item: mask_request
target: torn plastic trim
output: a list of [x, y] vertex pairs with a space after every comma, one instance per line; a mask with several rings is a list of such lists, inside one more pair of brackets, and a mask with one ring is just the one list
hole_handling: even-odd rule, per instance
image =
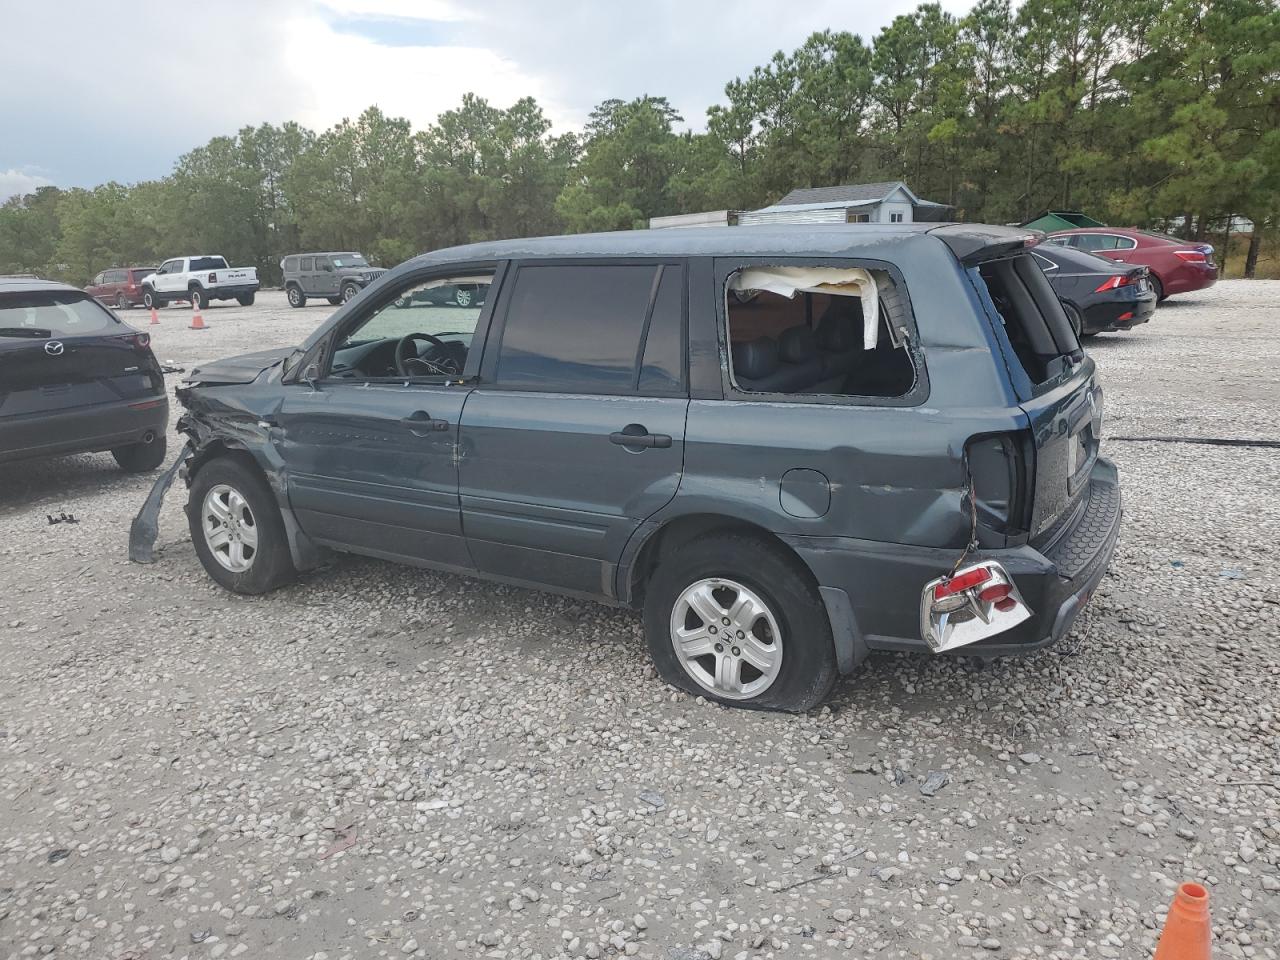
[[729, 279], [729, 289], [741, 291], [762, 290], [792, 299], [799, 293], [814, 293], [861, 298], [863, 317], [863, 345], [866, 350], [874, 349], [878, 341], [879, 317], [879, 298], [876, 280], [868, 270], [858, 267], [743, 267]]
[[155, 563], [154, 547], [158, 534], [158, 515], [164, 498], [180, 469], [193, 452], [191, 442], [187, 441], [183, 446], [173, 464], [157, 479], [139, 511], [131, 523], [129, 546], [129, 558], [131, 562], [148, 564]]

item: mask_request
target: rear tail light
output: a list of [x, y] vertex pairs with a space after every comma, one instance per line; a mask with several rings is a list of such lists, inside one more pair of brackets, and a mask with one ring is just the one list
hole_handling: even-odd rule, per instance
[[1195, 250], [1183, 249], [1173, 251], [1174, 255], [1185, 262], [1194, 263], [1207, 263], [1209, 258], [1203, 250]]
[[975, 567], [963, 573], [937, 583], [934, 589], [934, 600], [940, 600], [966, 591], [985, 582], [991, 578], [990, 571], [982, 567]]
[[151, 339], [149, 334], [145, 333], [135, 333], [122, 338], [129, 343], [136, 349], [141, 350], [145, 350], [149, 348]]
[[1136, 278], [1129, 275], [1114, 275], [1109, 277], [1095, 289], [1094, 293], [1099, 293], [1120, 288], [1135, 283]]
[[207, 282], [211, 283], [215, 283], [217, 278], [216, 272], [211, 271], [208, 275]]
[[984, 561], [938, 578], [925, 585], [921, 595], [920, 624], [922, 637], [933, 652], [942, 652], [986, 639], [1008, 630], [1027, 620], [1031, 613], [1008, 572], [999, 562]]

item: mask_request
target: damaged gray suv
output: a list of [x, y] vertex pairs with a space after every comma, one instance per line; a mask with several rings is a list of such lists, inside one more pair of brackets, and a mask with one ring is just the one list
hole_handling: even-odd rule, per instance
[[[132, 554], [148, 559], [162, 492], [179, 469], [189, 489], [187, 512], [196, 551], [210, 576], [231, 591], [256, 594], [278, 587], [334, 550], [591, 598], [642, 610], [647, 644], [661, 676], [676, 686], [725, 703], [796, 711], [815, 705], [872, 650], [962, 651], [985, 657], [1033, 650], [1065, 635], [1108, 568], [1121, 516], [1116, 470], [1099, 455], [1103, 398], [1089, 360], [1030, 251], [1040, 235], [997, 226], [907, 224], [648, 231], [484, 243], [426, 254], [389, 271], [297, 347], [238, 357], [196, 369], [178, 392], [188, 444], [135, 521]], [[472, 306], [437, 305], [432, 289], [476, 289]]]

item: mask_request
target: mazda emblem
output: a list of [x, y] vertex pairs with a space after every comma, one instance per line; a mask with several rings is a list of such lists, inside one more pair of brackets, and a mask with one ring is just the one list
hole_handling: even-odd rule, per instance
[[64, 350], [64, 346], [62, 342], [54, 340], [50, 340], [44, 345], [44, 349], [47, 354], [51, 356], [59, 356], [63, 354]]

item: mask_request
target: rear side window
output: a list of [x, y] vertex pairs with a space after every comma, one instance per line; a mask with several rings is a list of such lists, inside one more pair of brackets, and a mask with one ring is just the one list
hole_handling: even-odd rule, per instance
[[[637, 390], [646, 324], [655, 324], [653, 356], [643, 355], [644, 367], [650, 371], [645, 384], [658, 390], [681, 382], [682, 354], [673, 355], [670, 338], [674, 323], [683, 323], [680, 301], [678, 266], [600, 264], [596, 265], [533, 265], [520, 268], [509, 300], [496, 369], [496, 382], [503, 387], [581, 393], [630, 394]], [[662, 277], [671, 273], [676, 285], [659, 298]], [[656, 308], [660, 298], [665, 306], [660, 314]]]
[[1032, 257], [1024, 254], [980, 264], [977, 272], [991, 299], [1010, 345], [1031, 382], [1038, 385], [1053, 379], [1063, 368], [1063, 358], [1079, 350], [1079, 344], [1059, 301], [1043, 272]]
[[0, 338], [21, 338], [46, 339], [120, 333], [127, 330], [122, 323], [89, 296], [75, 292], [52, 291], [48, 292], [0, 293]]
[[314, 271], [315, 257], [302, 257], [300, 260], [300, 270], [304, 272]]
[[683, 274], [681, 268], [671, 265], [663, 265], [660, 270], [657, 293], [654, 299], [648, 325], [638, 383], [639, 392], [643, 395], [679, 393], [684, 386], [684, 345], [687, 339], [684, 324], [683, 295]]

